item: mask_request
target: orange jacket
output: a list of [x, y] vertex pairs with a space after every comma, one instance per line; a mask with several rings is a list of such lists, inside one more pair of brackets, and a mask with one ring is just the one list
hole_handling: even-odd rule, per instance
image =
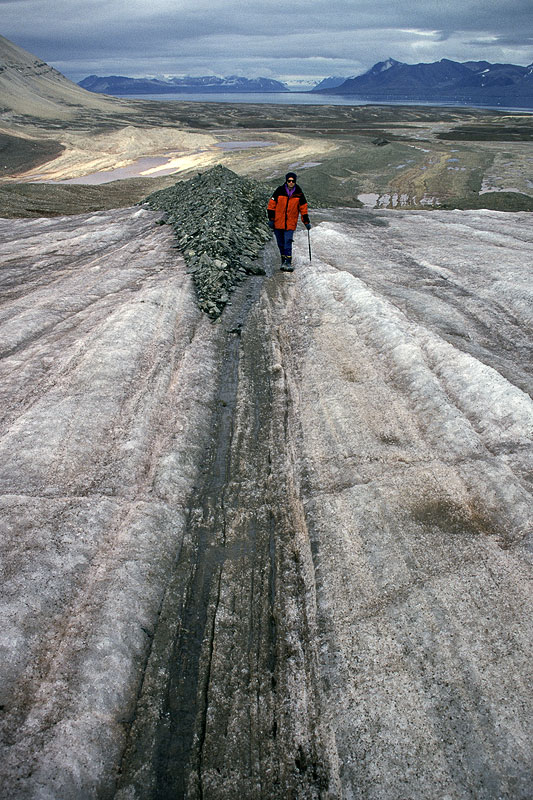
[[273, 220], [275, 228], [285, 230], [295, 230], [297, 226], [299, 213], [304, 224], [308, 224], [309, 222], [307, 201], [300, 187], [296, 183], [294, 192], [290, 198], [287, 194], [287, 188], [285, 184], [277, 188], [270, 199], [267, 207], [269, 220]]

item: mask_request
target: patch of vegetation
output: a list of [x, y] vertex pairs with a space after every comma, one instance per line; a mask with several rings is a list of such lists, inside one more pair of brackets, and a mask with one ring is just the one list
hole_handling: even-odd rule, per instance
[[415, 521], [427, 527], [437, 527], [444, 533], [453, 535], [478, 534], [493, 535], [498, 533], [492, 522], [479, 511], [464, 507], [447, 498], [436, 498], [419, 503], [412, 511], [412, 516]]
[[470, 210], [483, 209], [508, 212], [527, 211], [533, 211], [533, 197], [517, 192], [485, 192], [487, 193], [472, 195], [467, 197], [453, 198], [442, 204], [440, 208], [447, 209]]
[[51, 217], [87, 213], [116, 208], [132, 206], [156, 188], [158, 189], [171, 185], [176, 178], [134, 178], [111, 182], [99, 185], [18, 183], [0, 184], [0, 216], [4, 218], [22, 218]]
[[33, 140], [11, 135], [0, 133], [0, 175], [15, 175], [43, 164], [59, 156], [65, 149], [60, 142], [52, 139], [42, 140]]
[[[360, 190], [360, 178], [337, 165], [326, 162], [320, 166], [298, 170], [298, 182], [302, 187], [309, 205], [311, 215], [313, 208], [321, 208], [340, 206], [359, 208], [363, 204], [357, 199], [357, 195]], [[268, 186], [272, 192], [284, 180], [282, 175], [277, 180]]]
[[480, 124], [470, 125], [466, 125], [447, 131], [438, 134], [437, 138], [443, 140], [471, 141], [502, 142], [533, 141], [533, 125], [526, 123], [522, 125], [502, 125], [494, 124], [486, 125]]
[[323, 160], [319, 166], [296, 170], [301, 184], [311, 208], [344, 207], [361, 208], [362, 204], [358, 199], [358, 194], [371, 191], [379, 194], [389, 192], [391, 183], [398, 175], [398, 165], [404, 163], [407, 168], [414, 168], [422, 158], [421, 152], [398, 142], [389, 142], [383, 146], [377, 146], [370, 141], [363, 139], [359, 141], [352, 136], [347, 146], [348, 153]]

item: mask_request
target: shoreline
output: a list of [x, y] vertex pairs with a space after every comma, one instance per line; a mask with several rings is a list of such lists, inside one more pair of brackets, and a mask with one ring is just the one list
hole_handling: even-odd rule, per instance
[[[259, 104], [321, 106], [327, 105], [350, 106], [356, 107], [377, 106], [456, 109], [493, 112], [533, 114], [533, 105], [523, 106], [515, 106], [502, 103], [478, 103], [470, 101], [419, 99], [391, 99], [322, 93], [315, 93], [307, 91], [291, 91], [285, 92], [191, 92], [116, 93], [108, 95], [100, 92], [90, 92], [96, 95], [112, 97], [123, 100], [134, 99], [156, 102], [182, 103], [205, 102], [214, 103]], [[290, 100], [296, 96], [294, 103]]]

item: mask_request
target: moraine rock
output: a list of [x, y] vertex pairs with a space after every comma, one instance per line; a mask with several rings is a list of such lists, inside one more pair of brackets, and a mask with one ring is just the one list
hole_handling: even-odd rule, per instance
[[173, 226], [177, 237], [177, 248], [181, 250], [193, 279], [199, 307], [213, 319], [218, 317], [226, 304], [233, 289], [247, 274], [265, 274], [262, 269], [253, 263], [270, 235], [265, 212], [269, 192], [259, 182], [240, 177], [220, 164], [188, 181], [176, 183], [173, 187], [152, 193], [144, 201], [149, 207], [166, 211], [166, 221]]

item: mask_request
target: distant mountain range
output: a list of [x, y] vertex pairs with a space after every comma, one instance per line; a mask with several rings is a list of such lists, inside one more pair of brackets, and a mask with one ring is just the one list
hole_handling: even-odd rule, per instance
[[[323, 79], [312, 88], [310, 92], [355, 96], [365, 100], [411, 102], [415, 101], [471, 103], [493, 105], [511, 105], [533, 108], [533, 64], [526, 67], [512, 64], [494, 64], [484, 61], [457, 62], [447, 59], [432, 63], [406, 64], [390, 58], [376, 64], [364, 74], [352, 77], [331, 76]], [[263, 77], [252, 79], [239, 76], [219, 77], [215, 76], [155, 78], [132, 78], [124, 76], [102, 76], [90, 75], [78, 83], [80, 87], [94, 93], [120, 95], [181, 93], [266, 92], [290, 92], [289, 86], [280, 81]]]
[[122, 76], [113, 76], [101, 77], [92, 74], [79, 82], [79, 86], [91, 92], [98, 93], [126, 95], [131, 94], [139, 94], [203, 92], [215, 93], [232, 92], [289, 92], [287, 86], [281, 82], [263, 77], [252, 79], [237, 76], [221, 77], [213, 76], [191, 77], [174, 77], [163, 80], [147, 78], [133, 78]]
[[533, 64], [526, 67], [509, 64], [493, 64], [486, 61], [460, 63], [447, 59], [432, 63], [407, 64], [391, 59], [376, 64], [363, 75], [348, 78], [338, 84], [339, 78], [327, 78], [311, 91], [343, 95], [355, 95], [360, 98], [376, 100], [417, 101], [450, 101], [510, 105], [522, 107], [533, 107]]

